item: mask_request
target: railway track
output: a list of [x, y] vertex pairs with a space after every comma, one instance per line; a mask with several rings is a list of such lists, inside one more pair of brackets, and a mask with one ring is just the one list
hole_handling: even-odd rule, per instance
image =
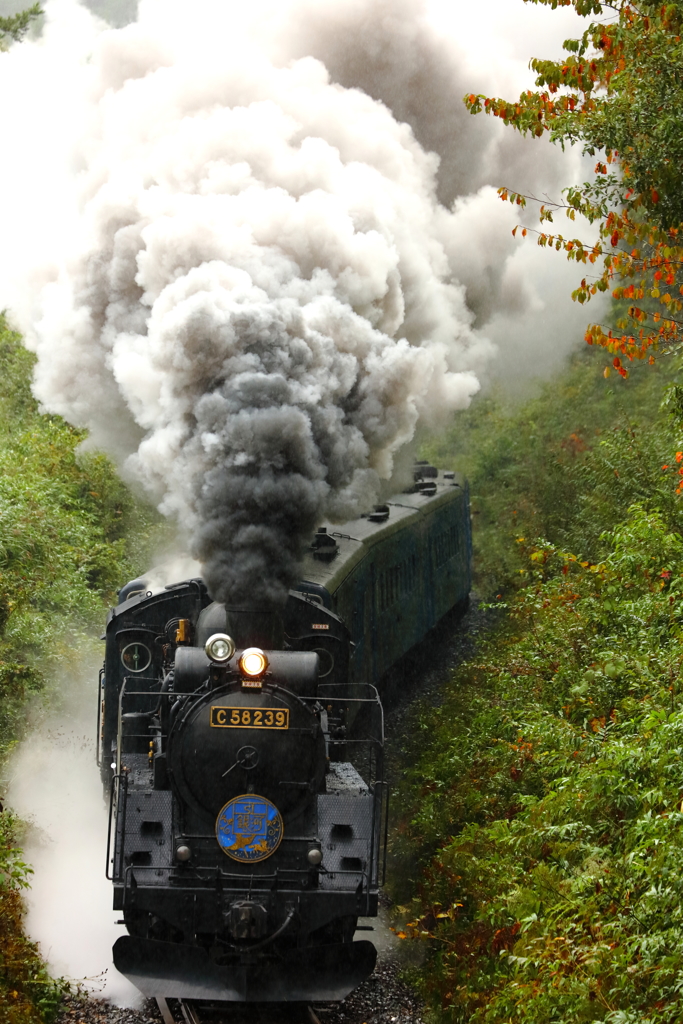
[[155, 1000], [164, 1024], [322, 1024], [313, 1006], [302, 1004], [233, 1004], [228, 1006], [199, 1000], [169, 999], [159, 997]]

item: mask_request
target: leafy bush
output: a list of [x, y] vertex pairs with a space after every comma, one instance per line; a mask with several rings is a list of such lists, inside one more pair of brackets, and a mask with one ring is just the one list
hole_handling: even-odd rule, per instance
[[[576, 356], [565, 372], [538, 390], [537, 396], [521, 404], [513, 404], [499, 391], [476, 401], [467, 413], [458, 415], [449, 431], [425, 445], [425, 456], [438, 465], [454, 465], [466, 474], [470, 482], [478, 588], [488, 597], [516, 588], [525, 561], [515, 542], [520, 535], [530, 539], [542, 538], [597, 560], [603, 551], [601, 536], [607, 528], [624, 517], [632, 502], [641, 500], [664, 511], [674, 527], [683, 524], [680, 506], [671, 477], [676, 473], [675, 453], [680, 444], [680, 430], [660, 408], [663, 394], [680, 372], [680, 360], [667, 360], [652, 366], [635, 365], [627, 382], [602, 377], [604, 356], [588, 348]], [[660, 467], [673, 463], [665, 473]]]
[[[76, 646], [89, 643], [104, 618], [105, 604], [115, 601], [115, 590], [125, 579], [136, 575], [158, 518], [151, 511], [136, 503], [103, 455], [79, 450], [85, 435], [56, 417], [41, 414], [30, 390], [33, 357], [24, 349], [19, 338], [0, 317], [0, 449], [3, 453], [0, 480], [0, 766], [25, 730], [27, 708], [41, 698], [58, 664], [65, 664]], [[0, 1020], [9, 1024], [36, 1024], [54, 1017], [64, 985], [50, 979], [36, 947], [21, 932], [21, 888], [28, 884], [30, 874], [18, 847], [18, 823], [9, 813], [0, 811]]]
[[59, 1008], [62, 996], [69, 986], [61, 979], [51, 979], [36, 945], [26, 938], [22, 930], [23, 909], [20, 890], [30, 884], [31, 869], [22, 859], [21, 851], [17, 844], [17, 834], [20, 824], [9, 812], [0, 812], [0, 1020], [5, 1024], [42, 1024], [53, 1020]]
[[155, 516], [135, 502], [103, 455], [78, 450], [86, 435], [56, 417], [41, 414], [29, 388], [34, 357], [22, 347], [20, 338], [0, 319], [0, 449], [3, 453], [0, 480], [0, 762], [20, 734], [26, 698], [42, 689], [45, 678], [76, 640], [78, 631], [98, 629], [103, 618], [103, 601], [113, 603], [117, 586], [139, 570], [139, 558], [155, 522]]
[[417, 915], [406, 932], [426, 936], [435, 953], [421, 982], [429, 998], [453, 1021], [645, 1020], [661, 1022], [679, 1019], [683, 966], [683, 892], [680, 869], [683, 852], [683, 653], [683, 542], [659, 514], [634, 505], [624, 523], [602, 538], [610, 553], [600, 564], [581, 561], [549, 545], [530, 549], [530, 580], [512, 603], [509, 626], [485, 645], [478, 663], [467, 666], [441, 708], [422, 710], [421, 735], [431, 740], [405, 781], [402, 798], [411, 811], [395, 841], [395, 857], [419, 855], [428, 866], [412, 905]]
[[[647, 382], [623, 392], [630, 410], [616, 426], [603, 423], [612, 399], [571, 412], [568, 392], [591, 393], [590, 360], [580, 359], [555, 390], [506, 415], [489, 402], [489, 433], [475, 423], [482, 445], [470, 454], [475, 502], [489, 519], [478, 539], [479, 565], [487, 585], [505, 578], [507, 615], [501, 628], [481, 645], [477, 659], [457, 670], [439, 708], [421, 706], [398, 798], [401, 819], [393, 835], [394, 896], [404, 904], [405, 922], [399, 934], [426, 942], [429, 956], [414, 978], [438, 1016], [455, 1024], [552, 1021], [669, 1022], [680, 1020], [683, 982], [683, 646], [683, 545], [678, 480], [683, 458], [677, 424], [657, 409], [658, 391]], [[493, 557], [483, 549], [498, 514], [506, 532]], [[563, 445], [568, 424], [591, 442], [571, 453]], [[549, 488], [542, 476], [546, 468], [558, 486]], [[528, 462], [544, 451], [541, 468]], [[508, 444], [509, 459], [495, 459]]]

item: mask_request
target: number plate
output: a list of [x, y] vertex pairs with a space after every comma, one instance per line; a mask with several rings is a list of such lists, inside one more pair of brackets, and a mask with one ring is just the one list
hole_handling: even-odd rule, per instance
[[239, 728], [289, 729], [289, 709], [275, 708], [255, 708], [211, 706], [210, 723], [212, 727]]

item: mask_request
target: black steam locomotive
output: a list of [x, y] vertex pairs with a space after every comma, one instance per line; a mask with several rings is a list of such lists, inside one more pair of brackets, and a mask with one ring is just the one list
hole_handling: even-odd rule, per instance
[[373, 972], [377, 952], [369, 940], [354, 941], [358, 918], [376, 916], [387, 823], [387, 797], [383, 769], [383, 713], [377, 687], [384, 675], [450, 609], [466, 601], [470, 587], [470, 521], [466, 486], [453, 475], [419, 463], [414, 488], [342, 527], [322, 526], [313, 539], [301, 582], [292, 590], [282, 616], [214, 603], [200, 578], [152, 591], [145, 577], [125, 585], [107, 621], [105, 662], [100, 677], [98, 748], [102, 779], [111, 794], [107, 870], [127, 931], [114, 945], [115, 966], [147, 996], [234, 1001], [320, 1001], [341, 999]]

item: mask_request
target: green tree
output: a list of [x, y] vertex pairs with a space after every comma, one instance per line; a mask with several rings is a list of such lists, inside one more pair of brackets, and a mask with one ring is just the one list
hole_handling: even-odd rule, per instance
[[8, 44], [8, 40], [17, 42], [23, 39], [30, 27], [32, 23], [44, 13], [42, 8], [38, 2], [29, 8], [10, 16], [0, 17], [0, 49], [6, 49]]
[[[585, 153], [597, 157], [594, 180], [564, 191], [564, 201], [540, 204], [539, 244], [566, 250], [569, 259], [600, 272], [586, 275], [573, 295], [580, 303], [609, 288], [623, 307], [615, 329], [594, 323], [587, 330], [586, 341], [606, 347], [614, 356], [614, 366], [623, 377], [628, 373], [622, 361], [647, 358], [680, 342], [683, 325], [683, 121], [679, 115], [683, 105], [683, 1], [625, 0], [524, 0], [556, 8], [572, 5], [581, 16], [597, 15], [579, 39], [566, 40], [564, 61], [531, 60], [538, 90], [527, 90], [515, 102], [471, 94], [464, 101], [474, 114], [483, 110], [528, 135], [549, 137], [560, 145], [581, 144]], [[561, 210], [573, 221], [578, 212], [599, 227], [599, 241], [595, 244], [557, 232], [550, 225]], [[530, 198], [520, 187], [500, 189], [501, 198], [524, 206]]]
[[[41, 414], [30, 389], [34, 358], [0, 316], [0, 601], [0, 767], [25, 730], [28, 710], [34, 711], [45, 696], [58, 700], [51, 679], [57, 667], [71, 664], [79, 648], [87, 647], [98, 634], [108, 606], [115, 602], [117, 588], [128, 578], [137, 575], [146, 560], [146, 547], [158, 518], [151, 508], [137, 505], [104, 455], [80, 450], [86, 435], [57, 417]], [[21, 823], [0, 805], [0, 1021], [5, 1024], [45, 1024], [57, 1013], [63, 985], [50, 979], [37, 947], [22, 933], [22, 890], [29, 882], [30, 869], [23, 862], [20, 849]]]

